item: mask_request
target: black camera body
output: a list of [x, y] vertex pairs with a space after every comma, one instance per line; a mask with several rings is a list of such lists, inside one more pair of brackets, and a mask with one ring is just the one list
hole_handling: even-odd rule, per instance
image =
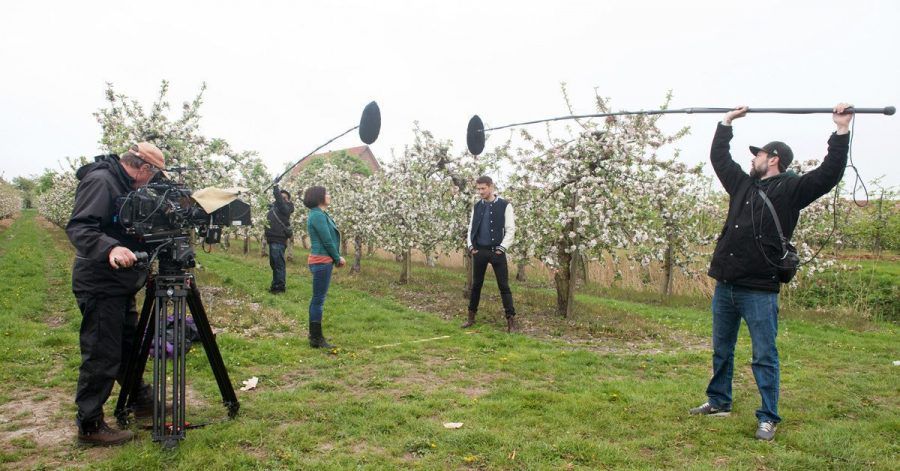
[[223, 226], [252, 225], [250, 205], [240, 200], [236, 199], [212, 212], [208, 213], [191, 198], [192, 191], [182, 184], [165, 180], [152, 182], [118, 199], [115, 221], [122, 226], [127, 234], [146, 244], [160, 247], [159, 256], [174, 262], [183, 269], [195, 266], [193, 252], [188, 242], [192, 233], [197, 234], [207, 244], [220, 243]]

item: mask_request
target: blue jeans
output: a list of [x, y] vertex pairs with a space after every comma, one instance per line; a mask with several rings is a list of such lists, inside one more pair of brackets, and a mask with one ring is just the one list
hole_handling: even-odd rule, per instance
[[286, 286], [286, 279], [285, 256], [286, 245], [278, 243], [269, 243], [269, 260], [273, 273], [273, 277], [270, 290], [275, 291], [284, 291]]
[[329, 263], [323, 264], [315, 264], [309, 265], [309, 269], [312, 275], [312, 295], [309, 307], [309, 322], [322, 322], [323, 313], [325, 300], [330, 283], [333, 268], [333, 264]]
[[777, 301], [778, 293], [754, 290], [725, 283], [717, 282], [712, 302], [713, 324], [712, 330], [713, 350], [713, 375], [706, 392], [711, 405], [718, 408], [730, 409], [732, 402], [732, 383], [734, 364], [734, 354], [741, 318], [745, 321], [750, 332], [752, 347], [752, 369], [762, 401], [761, 406], [756, 412], [758, 420], [778, 423], [782, 420], [778, 415], [778, 403], [780, 383], [778, 352], [776, 346], [778, 306]]

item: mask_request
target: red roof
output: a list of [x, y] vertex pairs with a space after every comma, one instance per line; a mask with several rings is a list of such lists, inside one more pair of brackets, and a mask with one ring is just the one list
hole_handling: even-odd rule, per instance
[[359, 146], [322, 153], [312, 155], [305, 158], [296, 165], [291, 173], [292, 176], [298, 174], [308, 163], [317, 158], [327, 157], [335, 153], [344, 152], [360, 159], [374, 172], [380, 172], [382, 167], [367, 144]]

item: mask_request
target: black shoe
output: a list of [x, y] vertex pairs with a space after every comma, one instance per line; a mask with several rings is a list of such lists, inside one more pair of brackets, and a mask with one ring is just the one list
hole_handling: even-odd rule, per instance
[[269, 291], [270, 293], [275, 294], [280, 294], [285, 292], [285, 288], [270, 288]]
[[692, 415], [702, 415], [716, 417], [725, 417], [729, 416], [731, 412], [731, 408], [719, 408], [712, 406], [708, 401], [700, 406], [690, 409], [689, 413]]
[[327, 342], [323, 335], [322, 330], [322, 326], [321, 322], [310, 322], [309, 327], [309, 343], [312, 348], [322, 348], [331, 349], [335, 347]]
[[102, 418], [91, 423], [83, 423], [79, 426], [78, 439], [79, 444], [90, 446], [114, 446], [123, 444], [133, 440], [135, 436], [133, 432], [126, 430], [119, 430], [110, 428]]

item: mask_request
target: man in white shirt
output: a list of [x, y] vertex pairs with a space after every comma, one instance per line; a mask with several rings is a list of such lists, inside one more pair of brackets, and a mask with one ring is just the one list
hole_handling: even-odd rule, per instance
[[468, 320], [461, 328], [468, 328], [474, 325], [487, 265], [492, 265], [496, 277], [507, 321], [507, 331], [512, 332], [515, 328], [515, 310], [508, 280], [507, 248], [513, 244], [515, 235], [515, 220], [512, 205], [507, 201], [496, 196], [493, 181], [489, 176], [481, 176], [476, 181], [476, 188], [482, 199], [474, 205], [467, 235], [467, 247], [473, 258], [473, 283], [468, 310]]

